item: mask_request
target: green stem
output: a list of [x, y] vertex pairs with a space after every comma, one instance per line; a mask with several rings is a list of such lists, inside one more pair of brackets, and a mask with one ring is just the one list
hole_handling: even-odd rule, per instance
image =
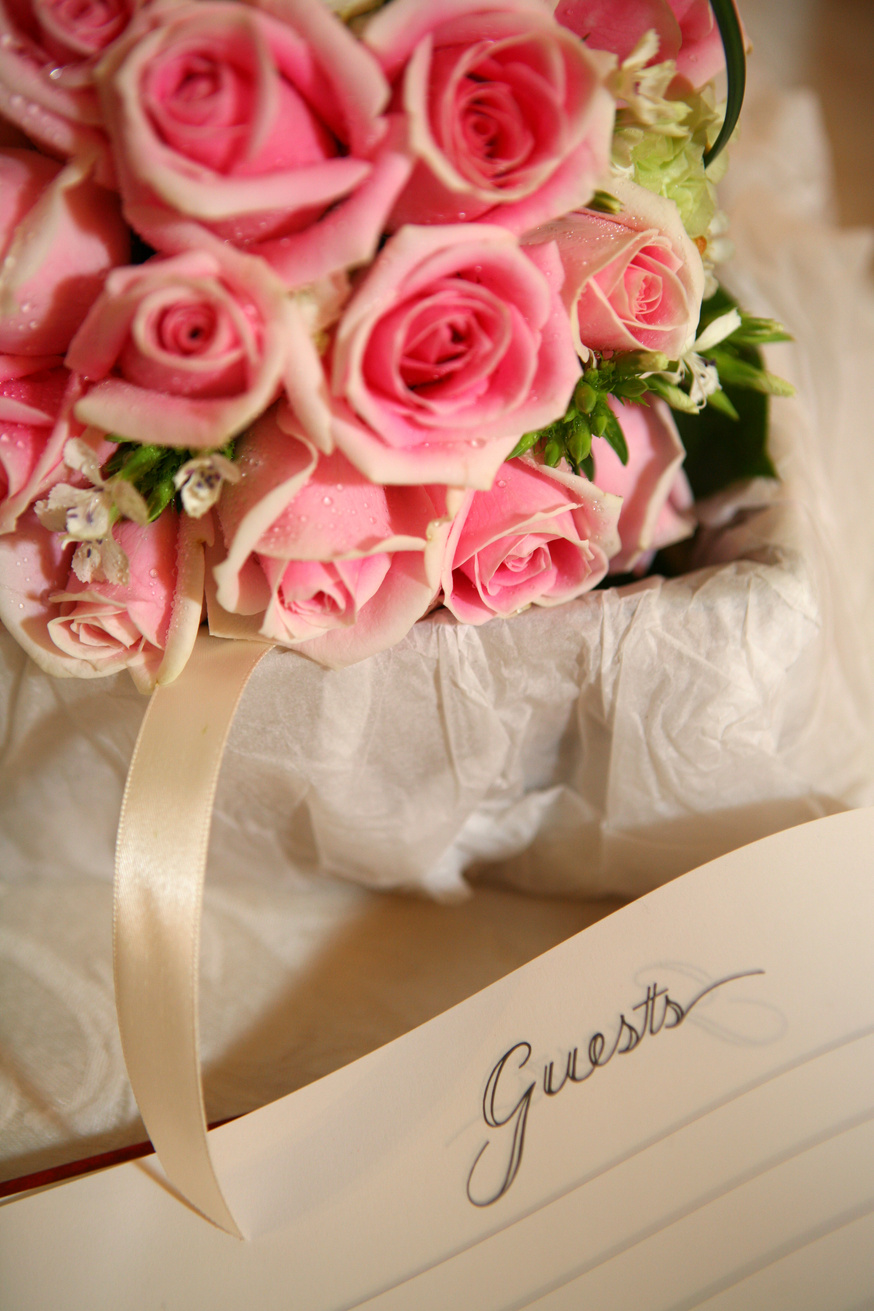
[[738, 120], [744, 96], [746, 76], [746, 62], [742, 32], [734, 0], [711, 0], [711, 4], [721, 36], [725, 53], [728, 84], [725, 117], [719, 134], [714, 144], [704, 155], [705, 168], [717, 157], [728, 141]]

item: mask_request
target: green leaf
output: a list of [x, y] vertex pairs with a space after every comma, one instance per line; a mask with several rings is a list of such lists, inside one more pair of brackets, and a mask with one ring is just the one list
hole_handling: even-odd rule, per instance
[[165, 508], [174, 500], [176, 493], [175, 484], [172, 477], [158, 482], [152, 489], [148, 498], [149, 518], [150, 522], [158, 518]]
[[672, 408], [687, 414], [694, 415], [698, 413], [697, 407], [688, 394], [679, 387], [656, 375], [647, 380], [650, 391], [664, 399]]
[[739, 417], [737, 411], [728, 396], [724, 390], [720, 390], [710, 395], [707, 399], [707, 405], [726, 415], [733, 420], [737, 421]]
[[625, 437], [618, 419], [612, 410], [608, 410], [608, 416], [603, 435], [624, 466], [628, 463], [628, 449]]
[[513, 449], [507, 459], [511, 459], [524, 454], [531, 450], [540, 438], [541, 434], [538, 430], [524, 434]]
[[746, 63], [743, 37], [734, 0], [710, 0], [722, 40], [726, 58], [726, 70], [728, 82], [725, 117], [717, 139], [704, 156], [705, 167], [709, 166], [719, 155], [731, 136], [739, 117], [744, 97], [746, 74]]
[[785, 397], [795, 395], [792, 385], [765, 370], [760, 363], [755, 363], [724, 349], [716, 349], [710, 353], [709, 357], [716, 366], [723, 385], [728, 384], [761, 392], [765, 394]]
[[606, 191], [598, 189], [596, 190], [586, 206], [587, 209], [598, 212], [602, 212], [614, 215], [620, 213], [622, 209], [622, 204], [617, 197]]
[[736, 420], [713, 406], [711, 396], [709, 405], [697, 415], [677, 413], [674, 417], [687, 453], [684, 467], [696, 499], [711, 495], [738, 481], [759, 476], [774, 478], [776, 473], [767, 451], [768, 417], [769, 400], [763, 393], [727, 387], [726, 395], [738, 415]]
[[760, 318], [748, 315], [741, 311], [742, 326], [727, 340], [739, 345], [759, 345], [789, 341], [793, 340], [792, 335], [778, 322], [772, 319]]

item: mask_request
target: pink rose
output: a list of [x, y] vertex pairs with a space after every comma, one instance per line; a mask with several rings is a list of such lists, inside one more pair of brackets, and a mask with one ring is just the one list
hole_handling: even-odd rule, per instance
[[724, 69], [725, 61], [722, 42], [709, 0], [560, 0], [554, 12], [557, 21], [582, 38], [593, 48], [615, 53], [621, 62], [625, 60], [648, 31], [654, 30], [659, 40], [659, 48], [650, 63], [675, 60], [678, 73], [698, 89]]
[[397, 89], [395, 102], [405, 110], [409, 124], [409, 147], [417, 162], [413, 174], [392, 214], [392, 227], [406, 223], [451, 222], [479, 219], [506, 226], [517, 233], [587, 202], [600, 179], [607, 175], [615, 105], [603, 84], [608, 65], [557, 24], [540, 0], [449, 0], [435, 5], [423, 0], [392, 0], [368, 24], [364, 37]]
[[525, 242], [556, 242], [566, 277], [561, 293], [569, 314], [577, 349], [585, 359], [588, 349], [600, 351], [643, 349], [662, 353], [674, 360], [690, 348], [695, 338], [704, 288], [704, 271], [699, 251], [686, 233], [674, 202], [634, 184], [614, 177], [609, 188], [624, 206], [617, 216], [585, 211], [569, 214], [526, 235]]
[[0, 356], [0, 534], [12, 531], [18, 517], [34, 499], [45, 491], [52, 478], [62, 470], [63, 443], [72, 434], [69, 426], [59, 421], [69, 396], [70, 376], [58, 357], [20, 356]]
[[0, 0], [0, 113], [19, 125], [31, 139], [51, 152], [65, 156], [97, 155], [99, 180], [111, 186], [112, 172], [99, 104], [93, 81], [94, 66], [105, 50], [123, 33], [136, 6], [136, 0]]
[[276, 398], [293, 363], [296, 346], [311, 351], [306, 327], [294, 301], [262, 262], [226, 247], [207, 251], [192, 251], [170, 258], [154, 258], [141, 265], [115, 270], [71, 345], [66, 362], [81, 380], [84, 393], [74, 406], [77, 419], [125, 439], [187, 448], [218, 447], [249, 425]]
[[281, 407], [266, 414], [243, 441], [240, 452], [241, 481], [225, 490], [218, 508], [227, 549], [227, 558], [214, 569], [216, 589], [209, 611], [211, 631], [221, 636], [260, 636], [297, 649], [326, 666], [340, 668], [396, 644], [428, 609], [435, 597], [448, 517], [445, 488], [385, 487], [372, 484], [339, 453], [317, 456], [312, 446], [298, 435], [290, 414]]
[[555, 249], [547, 245], [523, 253], [507, 229], [482, 225], [407, 227], [391, 238], [360, 284], [337, 327], [328, 364], [330, 394], [318, 420], [314, 398], [318, 381], [299, 376], [296, 384], [304, 393], [299, 404], [290, 388], [292, 402], [313, 441], [328, 451], [334, 442], [374, 483], [439, 483], [486, 488], [520, 436], [563, 415], [579, 373], [566, 314], [558, 294], [562, 274]]
[[127, 586], [98, 581], [83, 583], [71, 570], [72, 544], [64, 548], [61, 535], [44, 529], [32, 511], [22, 518], [15, 533], [0, 538], [0, 620], [39, 666], [53, 676], [100, 677], [128, 668], [139, 690], [148, 691], [158, 682], [169, 682], [181, 672], [191, 650], [200, 623], [203, 592], [203, 554], [198, 525], [170, 509], [144, 528], [126, 520], [115, 524], [114, 539], [128, 557], [131, 575]]
[[0, 353], [45, 355], [63, 353], [101, 289], [109, 268], [129, 258], [129, 235], [120, 213], [117, 198], [90, 180], [89, 167], [76, 161], [64, 167], [34, 151], [0, 150]]
[[382, 116], [389, 90], [374, 58], [320, 0], [279, 0], [262, 6], [210, 0], [178, 4], [151, 3], [100, 67], [99, 76], [128, 218], [149, 243], [165, 252], [203, 243], [205, 232], [244, 247], [268, 260], [290, 287], [304, 284], [335, 270], [368, 260], [376, 248], [388, 210], [410, 167], [395, 145], [388, 120]]
[[619, 420], [628, 446], [629, 458], [625, 467], [605, 439], [595, 439], [592, 451], [595, 466], [594, 481], [596, 486], [623, 499], [618, 525], [621, 549], [610, 561], [610, 573], [646, 572], [656, 551], [692, 535], [696, 526], [692, 493], [682, 468], [685, 452], [669, 408], [663, 401], [650, 396], [650, 406], [623, 405], [612, 397], [609, 402]]
[[444, 605], [461, 621], [478, 625], [494, 617], [509, 617], [533, 604], [549, 606], [559, 605], [593, 588], [606, 575], [609, 558], [619, 546], [616, 527], [620, 501], [598, 489], [590, 481], [563, 469], [552, 469], [527, 456], [506, 461], [490, 491], [469, 492], [450, 530], [442, 575]]
[[679, 26], [681, 35], [680, 51], [676, 57], [677, 72], [696, 88], [700, 88], [720, 74], [725, 68], [725, 54], [721, 36], [714, 15], [710, 0], [667, 0]]

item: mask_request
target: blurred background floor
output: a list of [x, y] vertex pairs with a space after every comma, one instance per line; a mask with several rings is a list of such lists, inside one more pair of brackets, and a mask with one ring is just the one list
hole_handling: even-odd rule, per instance
[[[807, 85], [819, 95], [833, 151], [839, 221], [846, 225], [874, 225], [874, 4], [874, 0], [739, 0], [739, 7], [754, 49], [750, 62], [750, 83], [753, 91], [762, 83], [784, 87]], [[804, 150], [804, 141], [798, 141], [799, 152]]]

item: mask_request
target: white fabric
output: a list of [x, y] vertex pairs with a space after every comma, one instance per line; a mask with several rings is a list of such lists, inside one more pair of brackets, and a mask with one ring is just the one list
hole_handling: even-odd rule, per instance
[[[203, 949], [208, 1115], [214, 1119], [284, 1092], [425, 1016], [414, 995], [415, 943], [393, 937], [418, 920], [415, 906], [392, 919], [392, 905], [323, 877], [327, 872], [380, 887], [413, 886], [445, 898], [465, 892], [461, 872], [472, 864], [518, 887], [554, 892], [634, 894], [729, 848], [800, 820], [874, 800], [870, 650], [874, 556], [866, 496], [874, 453], [867, 397], [859, 386], [874, 348], [872, 294], [863, 277], [870, 239], [829, 228], [821, 131], [809, 99], [784, 100], [766, 130], [751, 113], [729, 175], [738, 258], [731, 279], [748, 304], [791, 321], [799, 341], [773, 350], [772, 367], [799, 385], [799, 400], [774, 405], [775, 445], [784, 481], [778, 505], [758, 486], [738, 521], [709, 535], [709, 566], [681, 578], [599, 593], [558, 611], [538, 611], [473, 630], [433, 617], [393, 651], [343, 673], [326, 673], [290, 653], [274, 652], [256, 670], [232, 732], [213, 833]], [[60, 1142], [95, 1151], [138, 1133], [115, 1036], [108, 947], [113, 844], [124, 779], [145, 703], [126, 678], [86, 682], [45, 678], [4, 635], [0, 641], [0, 964], [2, 1044], [0, 1123], [6, 1156], [36, 1169], [42, 1144]], [[531, 947], [507, 927], [497, 972], [584, 923], [591, 911], [563, 907], [553, 918], [534, 900], [529, 915], [550, 925]], [[444, 985], [434, 984], [435, 1009], [489, 980], [489, 927], [467, 945], [484, 956], [482, 973], [458, 951]], [[372, 985], [369, 955], [352, 956], [360, 984], [322, 1002], [364, 923], [370, 952], [403, 960], [402, 988], [388, 969]], [[267, 1069], [258, 1042], [278, 1024], [286, 1030], [279, 1068]], [[453, 943], [450, 913], [428, 908]], [[491, 911], [513, 901], [482, 893]]]

